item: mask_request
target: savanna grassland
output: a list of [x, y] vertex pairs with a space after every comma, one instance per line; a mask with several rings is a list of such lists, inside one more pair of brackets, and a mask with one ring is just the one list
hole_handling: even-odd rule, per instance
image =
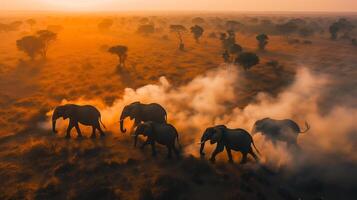
[[[227, 14], [221, 13], [165, 14], [104, 14], [37, 13], [33, 14], [7, 13], [1, 15], [0, 24], [8, 24], [15, 21], [23, 22], [14, 30], [0, 30], [0, 199], [234, 199], [352, 199], [356, 198], [357, 160], [355, 153], [357, 143], [355, 122], [357, 111], [356, 97], [357, 73], [357, 47], [352, 41], [357, 38], [356, 27], [336, 40], [330, 40], [329, 26], [341, 17], [345, 17], [357, 27], [357, 19], [354, 15], [310, 14]], [[279, 118], [292, 118], [302, 125], [306, 119], [312, 125], [311, 133], [301, 136], [302, 156], [289, 153], [284, 144], [276, 148], [259, 136], [254, 136], [263, 157], [261, 166], [252, 161], [244, 166], [238, 164], [239, 155], [235, 155], [236, 164], [228, 164], [225, 151], [220, 154], [217, 164], [199, 158], [197, 142], [206, 127], [221, 123], [250, 130], [255, 120], [269, 116]], [[165, 148], [159, 148], [159, 157], [151, 158], [149, 147], [143, 151], [134, 148], [129, 134], [122, 134], [119, 129], [119, 115], [124, 105], [139, 100], [145, 102], [159, 102], [167, 108], [169, 121], [178, 128], [183, 146], [183, 159], [164, 160]], [[107, 138], [75, 140], [75, 130], [71, 130], [74, 137], [70, 140], [63, 139], [67, 121], [62, 123], [59, 135], [51, 133], [49, 117], [55, 106], [67, 102], [95, 105], [101, 110]], [[223, 63], [220, 33], [227, 30], [226, 23], [229, 19], [239, 22], [235, 35], [236, 42], [242, 47], [244, 52], [252, 52], [259, 56], [259, 63], [246, 71], [239, 65]], [[48, 29], [56, 33], [57, 37], [49, 47], [46, 59], [39, 56], [32, 60], [16, 47], [16, 40], [44, 29]], [[302, 24], [312, 30], [313, 34], [301, 34], [297, 31], [287, 34], [278, 31], [275, 27], [292, 19], [303, 19]], [[118, 57], [107, 51], [113, 45], [126, 45], [128, 49], [125, 66], [118, 66]], [[182, 24], [188, 29], [183, 35], [184, 50], [179, 50], [179, 41], [176, 34], [169, 30], [170, 24]], [[199, 42], [195, 41], [189, 29], [194, 24], [194, 17], [202, 17], [203, 21], [196, 20], [205, 30]], [[265, 50], [258, 50], [256, 35], [265, 32], [270, 38]], [[152, 24], [156, 27], [153, 33], [143, 34], [136, 31], [142, 24]], [[107, 19], [113, 21], [109, 27], [99, 29], [98, 24]], [[25, 21], [33, 18], [37, 22], [31, 26]], [[82, 126], [85, 137], [89, 137], [88, 129]]]

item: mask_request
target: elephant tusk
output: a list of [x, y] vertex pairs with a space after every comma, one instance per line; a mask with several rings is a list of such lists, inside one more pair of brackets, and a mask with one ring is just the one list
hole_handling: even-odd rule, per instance
[[205, 142], [197, 142], [197, 144], [203, 144]]
[[136, 137], [138, 135], [131, 135], [131, 137]]

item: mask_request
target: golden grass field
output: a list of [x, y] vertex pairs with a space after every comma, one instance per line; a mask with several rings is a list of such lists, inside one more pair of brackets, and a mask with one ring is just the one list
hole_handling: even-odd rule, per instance
[[[266, 51], [257, 50], [256, 33], [243, 30], [237, 32], [236, 39], [245, 51], [255, 52], [260, 58], [260, 63], [246, 72], [238, 66], [228, 66], [228, 72], [222, 58], [222, 46], [218, 34], [224, 30], [216, 28], [208, 19], [219, 17], [226, 19], [234, 19], [248, 23], [247, 18], [256, 16], [205, 14], [206, 23], [202, 25], [206, 31], [197, 44], [189, 31], [184, 35], [185, 51], [178, 50], [178, 38], [166, 28], [171, 24], [183, 24], [188, 28], [193, 25], [191, 19], [196, 16], [187, 14], [149, 16], [145, 15], [65, 14], [42, 13], [34, 15], [26, 14], [16, 14], [2, 15], [0, 23], [33, 18], [38, 22], [32, 28], [25, 23], [16, 31], [0, 33], [0, 199], [214, 199], [218, 197], [225, 199], [325, 199], [337, 199], [339, 195], [346, 195], [344, 199], [353, 199], [357, 193], [352, 189], [356, 174], [356, 155], [345, 160], [341, 157], [356, 150], [356, 127], [352, 121], [356, 118], [357, 48], [346, 41], [330, 41], [328, 31], [306, 38], [295, 35], [289, 37], [312, 41], [312, 44], [288, 44], [286, 36], [270, 35]], [[252, 120], [269, 113], [269, 109], [253, 112], [247, 117], [246, 111], [258, 101], [258, 105], [263, 106], [258, 97], [262, 92], [271, 95], [272, 100], [266, 100], [271, 107], [271, 116], [295, 118], [302, 126], [304, 120], [317, 121], [327, 126], [333, 123], [347, 124], [335, 133], [345, 129], [350, 132], [349, 139], [344, 138], [340, 143], [333, 143], [335, 137], [320, 144], [326, 155], [319, 157], [326, 165], [326, 175], [334, 170], [350, 170], [353, 177], [345, 182], [334, 176], [323, 178], [310, 175], [321, 169], [313, 164], [301, 167], [290, 176], [282, 169], [269, 170], [251, 163], [245, 166], [226, 164], [226, 153], [222, 152], [216, 165], [197, 158], [198, 147], [193, 145], [199, 138], [206, 125], [225, 122], [251, 130]], [[183, 139], [185, 156], [181, 161], [166, 161], [160, 156], [156, 159], [151, 158], [149, 148], [144, 152], [132, 147], [132, 140], [129, 135], [120, 133], [118, 119], [123, 105], [135, 100], [148, 101], [158, 100], [168, 107], [168, 120], [178, 127]], [[104, 123], [108, 126], [106, 139], [64, 140], [66, 122], [62, 122], [60, 135], [53, 135], [48, 118], [55, 106], [67, 101], [81, 103], [93, 103], [102, 111]], [[17, 49], [15, 41], [50, 25], [60, 25], [64, 30], [58, 31], [57, 40], [49, 47], [47, 59], [38, 58], [33, 61]], [[129, 48], [125, 69], [117, 72], [118, 57], [107, 52], [108, 47], [120, 44]], [[136, 31], [142, 17], [147, 17], [161, 29], [150, 36], [139, 35]], [[273, 99], [288, 90], [295, 82], [302, 83], [292, 88], [299, 100], [286, 107], [278, 107], [286, 102]], [[312, 100], [317, 109], [295, 105], [321, 91], [314, 80], [328, 75], [328, 83], [324, 85], [323, 91]], [[309, 71], [308, 89], [304, 88], [305, 83], [295, 76], [301, 68]], [[107, 18], [113, 19], [115, 24], [108, 30], [99, 30], [97, 26], [100, 21]], [[332, 128], [317, 128], [311, 137], [317, 139], [336, 129]], [[198, 94], [197, 98], [211, 98], [202, 102], [203, 109], [199, 105], [189, 106], [198, 99], [188, 97], [192, 94]], [[277, 60], [283, 67], [278, 71], [266, 64], [272, 60]], [[348, 163], [341, 168], [325, 158], [337, 155], [336, 162]], [[314, 16], [306, 19], [326, 18], [326, 24], [339, 16]], [[169, 83], [169, 92], [162, 88], [162, 75]], [[275, 22], [281, 16], [257, 15], [258, 18], [269, 18]], [[223, 112], [240, 113], [245, 119], [232, 119], [232, 115]], [[263, 156], [269, 158], [268, 152], [278, 157], [281, 149], [269, 151]], [[307, 135], [302, 137], [302, 144], [313, 145]], [[332, 145], [347, 145], [340, 151], [334, 151]], [[328, 114], [333, 110], [343, 108], [342, 114]], [[191, 126], [184, 125], [185, 117], [190, 117]], [[217, 38], [207, 37], [212, 32], [217, 32]], [[216, 119], [205, 116], [213, 113], [217, 114]], [[89, 137], [88, 129], [83, 127], [85, 137]], [[223, 106], [224, 110], [217, 111], [215, 105]], [[165, 25], [158, 23], [161, 19], [166, 21]], [[311, 93], [298, 93], [305, 89]], [[277, 163], [272, 166], [281, 166], [280, 159]], [[159, 149], [163, 155], [167, 149]], [[204, 89], [205, 84], [210, 85], [209, 89]], [[285, 15], [282, 17], [303, 17]], [[308, 176], [304, 180], [298, 176]], [[280, 109], [274, 113], [273, 108]], [[151, 92], [158, 92], [147, 96]]]

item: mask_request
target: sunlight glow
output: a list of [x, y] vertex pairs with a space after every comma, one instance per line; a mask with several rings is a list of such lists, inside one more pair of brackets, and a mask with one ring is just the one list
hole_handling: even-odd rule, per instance
[[43, 2], [52, 7], [54, 7], [57, 9], [76, 10], [87, 10], [94, 9], [98, 6], [103, 4], [106, 3], [112, 2], [114, 0], [42, 0]]

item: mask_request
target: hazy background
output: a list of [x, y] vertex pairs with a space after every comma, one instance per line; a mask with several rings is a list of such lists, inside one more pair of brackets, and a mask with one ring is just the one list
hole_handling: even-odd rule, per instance
[[188, 10], [217, 11], [217, 10], [224, 11], [230, 10], [233, 11], [312, 11], [345, 12], [353, 12], [357, 11], [357, 1], [353, 0], [312, 0], [308, 1], [302, 0], [292, 0], [288, 1], [284, 0], [254, 0], [250, 1], [238, 0], [223, 0], [219, 1], [213, 0], [197, 0], [193, 1], [189, 0], [182, 0], [178, 2], [174, 0], [91, 0], [60, 0], [12, 0], [14, 1], [1, 0], [1, 10], [48, 10], [71, 11], [112, 11], [135, 10], [159, 10], [163, 11], [168, 10]]

